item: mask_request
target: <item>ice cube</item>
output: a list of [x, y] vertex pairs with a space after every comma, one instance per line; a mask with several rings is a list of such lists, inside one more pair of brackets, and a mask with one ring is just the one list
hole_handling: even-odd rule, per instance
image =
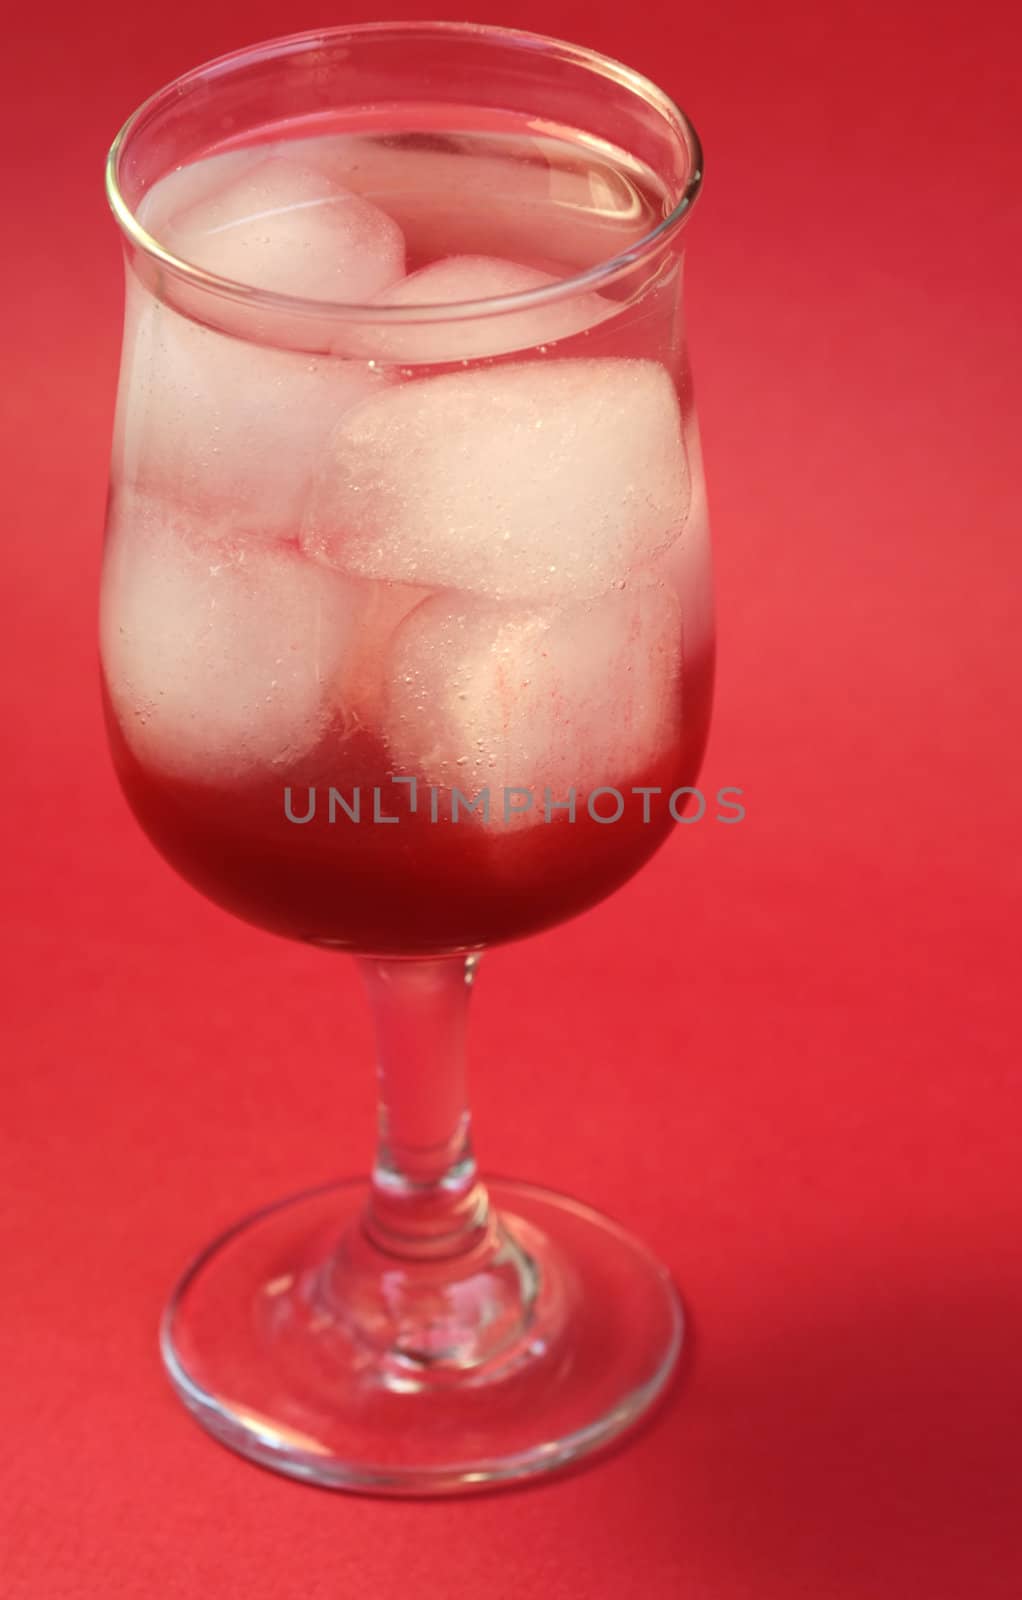
[[210, 527], [268, 538], [297, 537], [306, 493], [334, 426], [348, 407], [376, 391], [386, 381], [366, 363], [267, 348], [207, 328], [152, 300], [140, 285], [130, 279], [114, 467], [126, 485], [179, 501], [210, 520]]
[[667, 371], [653, 361], [606, 358], [538, 361], [422, 379], [376, 395], [346, 414], [336, 428], [310, 498], [302, 536], [305, 548], [338, 568], [359, 576], [456, 589], [500, 600], [542, 601], [599, 596], [668, 546], [683, 529], [690, 491], [679, 404]]
[[112, 703], [127, 740], [139, 759], [172, 775], [199, 781], [228, 781], [296, 759], [318, 742], [328, 717], [335, 714], [336, 686], [352, 650], [364, 586], [305, 560], [296, 549], [224, 540], [209, 542], [193, 522], [160, 502], [119, 495], [115, 501], [105, 560], [101, 610], [101, 654]]
[[227, 183], [215, 182], [211, 191], [203, 186], [202, 162], [195, 165], [196, 196], [166, 219], [162, 239], [175, 255], [220, 277], [249, 286], [312, 300], [346, 303], [365, 303], [404, 272], [404, 242], [399, 225], [370, 202], [340, 187], [322, 173], [282, 156], [270, 156], [240, 170]]
[[536, 241], [545, 260], [533, 263], [573, 271], [592, 266], [633, 246], [660, 220], [644, 208], [625, 173], [582, 152], [575, 163], [566, 163], [563, 142], [536, 137], [509, 155], [505, 136], [474, 133], [470, 136], [407, 133], [380, 137], [322, 136], [280, 143], [277, 151], [376, 203], [402, 227], [410, 256], [421, 261], [445, 256], [455, 242], [458, 251], [498, 256], [521, 256], [526, 241]]
[[221, 189], [265, 158], [266, 151], [257, 147], [247, 148], [211, 155], [177, 168], [160, 177], [139, 201], [137, 209], [139, 220], [150, 235], [160, 240], [169, 220], [184, 208]]
[[[391, 362], [412, 364], [444, 362], [500, 355], [564, 339], [598, 324], [615, 311], [614, 304], [595, 294], [580, 294], [543, 306], [504, 313], [430, 323], [356, 325], [344, 334], [344, 350]], [[485, 256], [458, 256], [438, 261], [398, 281], [373, 299], [376, 306], [446, 305], [508, 296], [551, 286], [559, 281], [555, 276], [518, 263]]]
[[540, 820], [545, 789], [562, 799], [573, 786], [582, 796], [596, 786], [636, 783], [677, 736], [681, 712], [681, 642], [679, 602], [670, 587], [643, 574], [620, 590], [588, 603], [531, 610], [438, 595], [412, 611], [394, 639], [384, 726], [396, 771], [472, 795], [489, 786], [493, 824], [503, 821], [503, 789], [520, 787], [533, 792], [532, 821]]
[[405, 618], [431, 594], [430, 590], [409, 585], [348, 579], [361, 590], [357, 626], [351, 652], [345, 656], [338, 676], [330, 691], [332, 700], [342, 711], [345, 731], [355, 726], [377, 729], [383, 716], [388, 666], [392, 644], [398, 629]]

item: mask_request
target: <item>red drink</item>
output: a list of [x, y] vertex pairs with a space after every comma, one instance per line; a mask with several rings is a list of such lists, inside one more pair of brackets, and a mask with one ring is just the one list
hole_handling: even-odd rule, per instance
[[[144, 220], [171, 251], [213, 273], [283, 295], [379, 306], [377, 323], [197, 296], [169, 274], [159, 298], [132, 281], [104, 597], [103, 647], [107, 709], [117, 770], [135, 815], [169, 861], [207, 896], [254, 923], [300, 939], [379, 954], [469, 949], [536, 931], [602, 899], [640, 867], [668, 834], [700, 769], [713, 683], [708, 544], [699, 453], [686, 369], [659, 361], [678, 295], [675, 275], [631, 304], [626, 282], [544, 301], [544, 291], [643, 238], [667, 208], [661, 188], [634, 160], [553, 127], [542, 134], [497, 112], [405, 107], [406, 127], [268, 128], [264, 140], [173, 172], [148, 195]], [[472, 303], [531, 292], [540, 299], [508, 313], [387, 321], [391, 308]]]
[[[413, 814], [410, 788], [392, 783], [394, 765], [383, 742], [364, 730], [345, 741], [332, 734], [293, 770], [235, 786], [207, 784], [164, 776], [137, 760], [118, 725], [106, 699], [115, 766], [128, 801], [147, 834], [174, 867], [209, 898], [250, 922], [299, 939], [376, 953], [419, 953], [481, 946], [519, 937], [574, 915], [607, 896], [642, 866], [666, 837], [687, 799], [675, 791], [694, 784], [703, 748], [705, 724], [645, 773], [627, 774], [618, 787], [626, 806], [617, 820], [614, 795], [594, 797], [592, 815], [585, 792], [576, 795], [575, 820], [552, 805], [548, 823], [542, 793], [532, 803], [543, 819], [526, 828], [513, 819], [522, 796], [510, 798], [511, 823], [502, 825], [504, 796], [491, 797], [501, 825], [488, 831], [463, 807], [453, 821], [450, 791], [419, 789]], [[695, 688], [709, 708], [710, 667]]]

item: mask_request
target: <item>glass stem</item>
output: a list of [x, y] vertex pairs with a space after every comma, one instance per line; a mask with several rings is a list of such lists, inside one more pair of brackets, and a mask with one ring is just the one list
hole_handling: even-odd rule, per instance
[[472, 1252], [486, 1236], [490, 1225], [487, 1195], [478, 1177], [471, 1141], [467, 1092], [466, 1034], [469, 999], [478, 955], [419, 959], [357, 958], [374, 1016], [378, 1063], [378, 1144], [363, 1228], [374, 1247], [404, 1260], [445, 1260]]

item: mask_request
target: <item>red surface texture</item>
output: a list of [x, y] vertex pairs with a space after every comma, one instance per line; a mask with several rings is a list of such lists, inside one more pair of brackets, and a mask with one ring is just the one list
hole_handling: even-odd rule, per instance
[[638, 1229], [674, 1268], [695, 1327], [682, 1389], [645, 1434], [601, 1463], [544, 1487], [457, 1503], [386, 1503], [331, 1496], [259, 1472], [206, 1439], [173, 1399], [156, 1358], [155, 1325], [170, 1283], [195, 1247], [254, 1204], [366, 1164], [373, 1112], [368, 1019], [350, 966], [234, 924], [175, 879], [132, 823], [109, 770], [96, 687], [94, 613], [120, 313], [119, 244], [99, 187], [104, 148], [129, 109], [182, 68], [262, 36], [375, 15], [368, 7], [184, 0], [171, 9], [114, 2], [106, 7], [21, 6], [5, 31], [3, 331], [2, 954], [4, 1073], [0, 1125], [0, 1592], [6, 1600], [336, 1599], [495, 1600], [1013, 1600], [1021, 1593], [1018, 944], [1020, 798], [1018, 34], [1015, 7], [731, 0], [691, 8], [520, 1], [498, 19], [590, 42], [655, 75], [689, 109], [708, 149], [708, 185], [689, 233], [688, 304], [718, 554], [721, 669], [705, 787], [742, 786], [746, 822], [687, 827], [631, 886], [584, 919], [487, 960], [473, 1020], [478, 1144], [486, 1164], [578, 1193]]

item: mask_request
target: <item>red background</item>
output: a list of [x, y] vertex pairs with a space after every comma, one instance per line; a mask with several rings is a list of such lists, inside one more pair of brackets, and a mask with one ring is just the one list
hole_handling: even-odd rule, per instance
[[0, 1195], [6, 1221], [0, 1287], [0, 1593], [8, 1600], [217, 1595], [259, 1600], [543, 1595], [551, 1600], [1016, 1599], [1022, 1588], [1018, 1523], [1020, 1371], [1017, 970], [1020, 809], [1018, 587], [1018, 32], [1014, 6], [730, 0], [695, 7], [519, 0], [495, 19], [577, 38], [644, 68], [683, 101], [706, 142], [709, 180], [689, 237], [689, 310], [718, 551], [722, 671], [705, 787], [741, 785], [749, 810], [741, 827], [687, 827], [634, 884], [587, 918], [487, 961], [473, 1019], [478, 1141], [487, 1164], [579, 1193], [639, 1229], [675, 1269], [695, 1324], [683, 1388], [646, 1434], [596, 1466], [540, 1488], [455, 1503], [387, 1503], [327, 1495], [259, 1472], [205, 1438], [172, 1398], [155, 1354], [155, 1324], [169, 1285], [194, 1248], [236, 1215], [271, 1197], [366, 1165], [372, 1116], [367, 1016], [350, 966], [235, 925], [176, 881], [131, 822], [107, 766], [95, 680], [94, 607], [120, 313], [119, 248], [99, 187], [105, 146], [130, 108], [180, 69], [261, 36], [376, 14], [367, 6], [182, 0], [170, 9], [115, 0], [103, 7], [19, 6], [3, 78], [8, 239], [0, 260], [4, 345], [2, 816], [5, 1076]]

